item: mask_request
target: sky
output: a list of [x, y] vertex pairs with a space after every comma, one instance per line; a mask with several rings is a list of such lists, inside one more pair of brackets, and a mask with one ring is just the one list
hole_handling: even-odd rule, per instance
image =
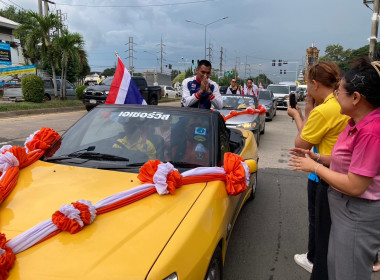
[[[240, 77], [256, 76], [260, 73], [264, 73], [275, 82], [294, 80], [305, 63], [306, 49], [313, 44], [320, 50], [320, 55], [324, 55], [325, 47], [332, 44], [340, 44], [346, 49], [357, 49], [369, 43], [368, 39], [371, 35], [372, 11], [364, 5], [362, 0], [234, 0], [68, 0], [49, 0], [56, 4], [49, 4], [50, 12], [61, 10], [65, 19], [64, 24], [68, 26], [69, 32], [78, 32], [83, 36], [91, 71], [101, 71], [115, 66], [116, 60], [116, 50], [128, 68], [132, 60], [129, 56], [129, 38], [133, 37], [134, 63], [135, 72], [152, 71], [160, 71], [161, 59], [161, 37], [163, 52], [163, 72], [170, 73], [166, 65], [171, 64], [173, 68], [181, 71], [191, 66], [191, 61], [205, 58], [205, 31], [207, 49], [211, 45], [211, 60], [213, 68], [220, 68], [221, 48], [223, 48], [222, 65], [223, 71], [230, 71], [236, 66]], [[0, 9], [10, 5], [29, 10], [38, 11], [38, 0], [0, 0]], [[272, 59], [290, 62], [284, 66], [272, 66]], [[280, 70], [286, 70], [287, 74], [280, 74]]]

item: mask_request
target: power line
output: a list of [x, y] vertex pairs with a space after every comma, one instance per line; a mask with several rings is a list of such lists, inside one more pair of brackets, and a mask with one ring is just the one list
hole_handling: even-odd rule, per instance
[[93, 8], [117, 8], [126, 7], [130, 8], [145, 7], [149, 7], [168, 6], [183, 5], [199, 3], [207, 2], [211, 2], [215, 0], [202, 0], [200, 1], [194, 1], [179, 3], [159, 4], [138, 5], [92, 5], [76, 4], [72, 4], [56, 3], [57, 5], [68, 6], [86, 7]]
[[14, 2], [10, 0], [7, 0], [18, 7], [23, 10], [25, 10], [25, 9]]
[[3, 2], [5, 1], [0, 0], [0, 2], [4, 4], [6, 8], [8, 8], [12, 5], [8, 5], [10, 4]]

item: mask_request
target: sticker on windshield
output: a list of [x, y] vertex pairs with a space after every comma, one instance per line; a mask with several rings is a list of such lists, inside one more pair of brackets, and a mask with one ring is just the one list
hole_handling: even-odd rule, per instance
[[207, 134], [207, 129], [205, 128], [199, 127], [195, 127], [194, 132], [194, 140], [201, 142], [205, 141], [206, 139], [206, 137], [208, 133]]
[[170, 114], [164, 114], [160, 112], [153, 112], [149, 113], [145, 112], [120, 112], [119, 115], [119, 117], [141, 118], [155, 119], [168, 120], [169, 120], [170, 116]]

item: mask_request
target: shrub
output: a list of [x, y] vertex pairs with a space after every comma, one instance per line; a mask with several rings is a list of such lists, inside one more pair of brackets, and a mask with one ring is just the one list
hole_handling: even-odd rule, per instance
[[25, 101], [39, 103], [43, 102], [44, 98], [44, 84], [42, 79], [38, 76], [33, 74], [34, 75], [27, 75], [22, 78], [21, 82], [23, 97]]
[[78, 100], [82, 100], [83, 98], [83, 92], [86, 87], [87, 89], [87, 86], [84, 85], [76, 87], [76, 97]]

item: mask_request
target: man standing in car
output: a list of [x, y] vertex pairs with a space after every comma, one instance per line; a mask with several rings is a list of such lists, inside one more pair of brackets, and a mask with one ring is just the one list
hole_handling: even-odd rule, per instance
[[222, 109], [223, 105], [223, 101], [219, 91], [219, 87], [217, 83], [209, 79], [211, 72], [211, 63], [206, 60], [200, 60], [196, 69], [196, 76], [185, 79], [182, 84], [183, 91], [182, 96], [182, 102], [184, 107], [190, 107], [204, 109], [210, 109], [212, 104], [216, 109]]
[[239, 94], [239, 95], [241, 94], [241, 90], [240, 86], [241, 85], [237, 86], [237, 80], [233, 78], [231, 81], [230, 85], [227, 90], [226, 94]]

